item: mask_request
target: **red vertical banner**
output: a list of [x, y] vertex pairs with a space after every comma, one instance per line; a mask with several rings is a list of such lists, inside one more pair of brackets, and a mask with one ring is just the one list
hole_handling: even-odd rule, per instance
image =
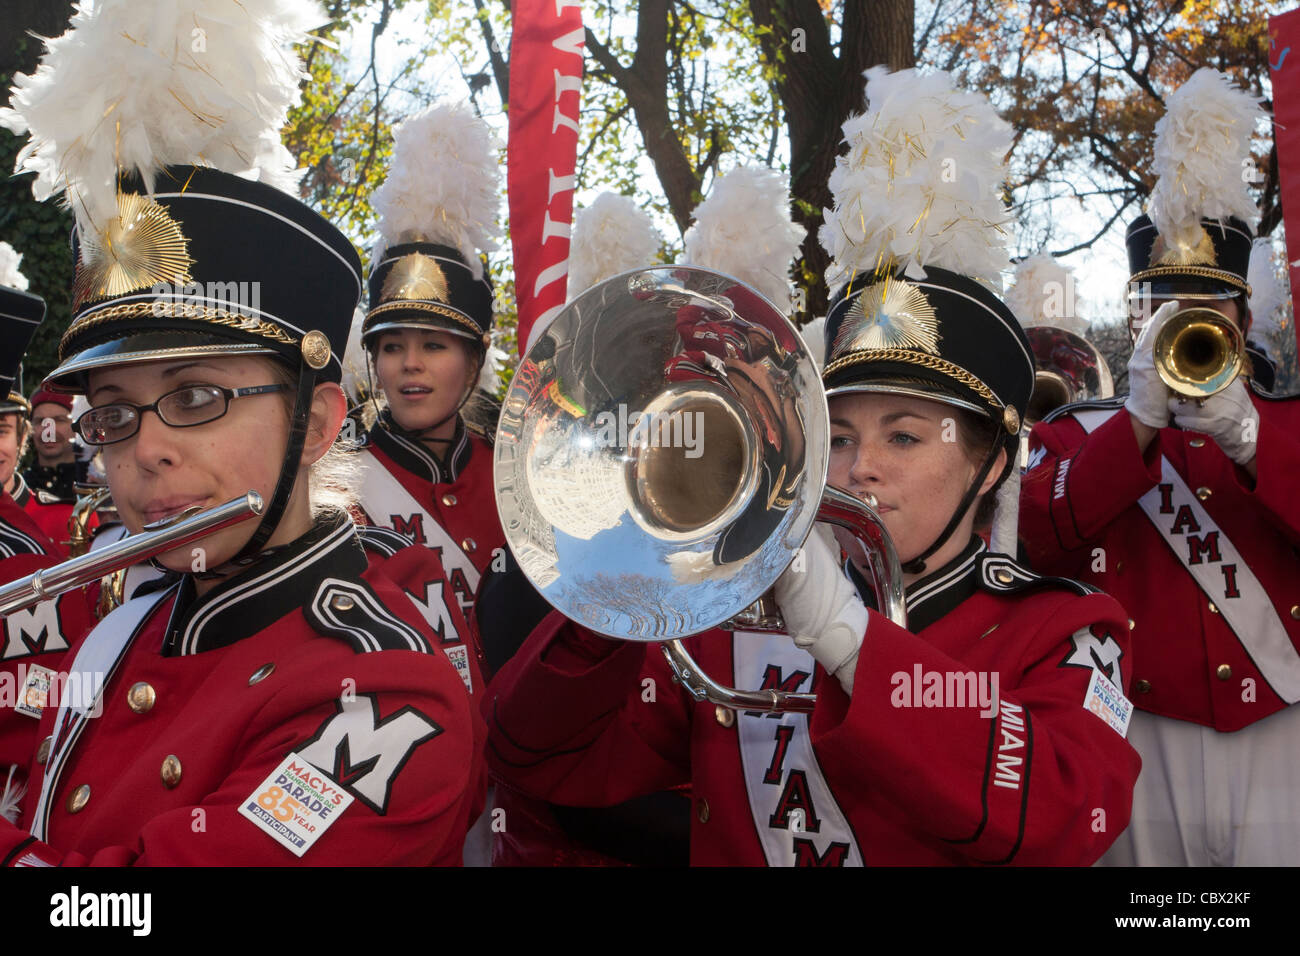
[[[1274, 118], [1274, 132], [1279, 169], [1280, 200], [1282, 205], [1287, 244], [1288, 270], [1292, 293], [1300, 287], [1300, 215], [1300, 9], [1269, 17], [1270, 48], [1269, 57]], [[1300, 330], [1300, 321], [1294, 327]]]
[[521, 355], [534, 327], [547, 322], [563, 305], [566, 297], [569, 242], [573, 206], [583, 62], [584, 34], [579, 0], [513, 0], [508, 113], [507, 186], [518, 320], [518, 339]]

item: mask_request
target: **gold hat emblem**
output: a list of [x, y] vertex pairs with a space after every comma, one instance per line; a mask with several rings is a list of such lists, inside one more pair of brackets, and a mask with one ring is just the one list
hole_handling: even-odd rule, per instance
[[1193, 265], [1218, 266], [1217, 256], [1211, 237], [1202, 226], [1196, 225], [1192, 229], [1184, 230], [1177, 235], [1168, 237], [1159, 234], [1153, 243], [1151, 251], [1151, 262], [1153, 266], [1180, 266]]
[[446, 303], [448, 299], [448, 284], [446, 276], [436, 260], [420, 253], [410, 253], [400, 258], [386, 277], [381, 292], [381, 301], [385, 303], [396, 300], [422, 300]]
[[887, 278], [863, 291], [851, 305], [832, 345], [830, 360], [853, 351], [898, 348], [918, 349], [937, 355], [939, 338], [938, 323], [934, 309], [921, 289], [906, 280]]
[[179, 289], [192, 281], [189, 270], [194, 264], [188, 253], [188, 242], [179, 225], [162, 206], [150, 197], [132, 193], [118, 193], [118, 215], [100, 231], [83, 235], [81, 260], [77, 265], [73, 293], [74, 312], [85, 302], [117, 297], [163, 284]]

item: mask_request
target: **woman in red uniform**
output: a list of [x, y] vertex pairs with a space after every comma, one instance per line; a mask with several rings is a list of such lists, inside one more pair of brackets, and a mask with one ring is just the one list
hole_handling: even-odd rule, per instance
[[488, 235], [494, 229], [497, 167], [490, 130], [465, 106], [435, 106], [405, 121], [395, 135], [393, 168], [374, 198], [382, 237], [369, 277], [369, 306], [361, 335], [384, 406], [365, 436], [360, 504], [369, 523], [393, 529], [418, 544], [437, 550], [449, 573], [461, 611], [469, 612], [482, 575], [505, 544], [493, 498], [491, 431], [468, 423], [462, 411], [471, 400], [482, 401], [476, 390], [491, 347], [493, 289], [478, 249], [495, 248]]
[[[47, 56], [30, 97], [14, 95], [33, 136], [29, 154], [72, 164], [50, 174], [69, 188], [76, 216], [73, 315], [48, 387], [87, 395], [91, 407], [75, 424], [82, 441], [101, 448], [112, 499], [131, 533], [190, 509], [205, 510], [255, 490], [266, 503], [261, 515], [155, 557], [169, 572], [161, 587], [128, 601], [86, 632], [69, 619], [76, 591], [38, 609], [72, 648], [57, 665], [58, 688], [34, 715], [0, 710], [0, 723], [31, 728], [29, 789], [17, 825], [0, 822], [0, 865], [459, 864], [466, 833], [483, 800], [482, 723], [440, 641], [463, 642], [466, 626], [452, 600], [440, 634], [410, 595], [450, 594], [443, 568], [428, 550], [358, 530], [338, 489], [348, 487], [333, 444], [347, 413], [339, 361], [361, 287], [360, 263], [349, 239], [296, 198], [272, 185], [210, 167], [166, 166], [135, 149], [130, 166], [105, 179], [93, 173], [115, 158], [114, 135], [81, 141], [95, 162], [83, 168], [80, 152], [51, 150], [44, 117], [84, 103], [82, 43], [65, 38]], [[206, 138], [216, 116], [232, 121], [194, 155], [234, 165], [264, 156], [268, 137], [251, 134], [275, 104], [267, 81], [247, 89], [244, 74], [273, 71], [285, 63], [284, 24], [198, 17], [213, 50], [240, 49], [239, 62], [209, 60], [197, 71], [185, 60], [195, 19], [161, 3], [152, 11], [158, 30], [142, 40], [102, 17], [128, 16], [123, 10], [75, 14], [72, 33], [85, 28], [101, 59], [153, 43], [149, 69], [111, 82], [186, 86], [184, 99], [202, 119], [191, 132]], [[122, 143], [178, 142], [186, 127], [175, 115], [140, 114], [125, 97], [115, 99]], [[274, 163], [251, 171], [269, 177]]]
[[[812, 715], [751, 713], [695, 702], [674, 685], [657, 650], [598, 637], [555, 612], [545, 617], [488, 689], [489, 761], [495, 775], [526, 791], [559, 803], [602, 805], [689, 782], [694, 805], [691, 857], [697, 864], [810, 865], [1009, 863], [1086, 864], [1096, 861], [1126, 824], [1139, 761], [1124, 738], [1126, 617], [1115, 601], [1073, 581], [1040, 577], [984, 547], [973, 526], [1010, 470], [1034, 376], [1028, 344], [1016, 318], [984, 282], [949, 269], [940, 254], [927, 261], [905, 255], [846, 284], [831, 308], [825, 332], [831, 429], [829, 482], [858, 494], [874, 494], [903, 564], [908, 620], [903, 628], [868, 607], [859, 594], [860, 574], [818, 533], [775, 589], [790, 634], [705, 633], [685, 642], [704, 671], [739, 688], [815, 692]], [[962, 123], [968, 142], [979, 143], [992, 110], [970, 116], [969, 100], [929, 75], [922, 89], [939, 108], [901, 108], [900, 92], [922, 86], [912, 70], [879, 79], [882, 109], [861, 120], [868, 131], [924, 120], [910, 138], [923, 144], [950, 123]], [[773, 330], [763, 316], [731, 294], [715, 308]], [[952, 233], [951, 222], [938, 214], [933, 228]], [[728, 348], [710, 367], [737, 361]], [[989, 158], [1005, 154], [1001, 140], [988, 147]], [[911, 160], [896, 157], [899, 176]]]

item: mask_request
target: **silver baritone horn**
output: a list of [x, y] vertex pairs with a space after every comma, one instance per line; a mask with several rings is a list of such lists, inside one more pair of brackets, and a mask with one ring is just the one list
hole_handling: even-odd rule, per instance
[[1039, 325], [1025, 328], [1035, 359], [1035, 382], [1025, 419], [1028, 428], [1040, 421], [1056, 408], [1075, 402], [1107, 398], [1114, 395], [1113, 379], [1105, 358], [1099, 350], [1083, 336], [1053, 325]]
[[[793, 325], [761, 295], [725, 275], [694, 267], [668, 266], [632, 271], [596, 285], [561, 310], [524, 356], [502, 406], [494, 460], [497, 503], [507, 540], [524, 573], [548, 602], [572, 620], [609, 638], [662, 643], [673, 670], [693, 697], [735, 709], [811, 711], [815, 696], [774, 691], [741, 691], [716, 685], [689, 657], [678, 639], [719, 626], [764, 595], [795, 556], [818, 519], [853, 529], [872, 572], [878, 607], [901, 625], [905, 622], [899, 561], [877, 514], [857, 499], [826, 485], [830, 425], [819, 372]], [[735, 629], [776, 629], [781, 623], [753, 610]]]
[[261, 514], [263, 510], [263, 498], [253, 490], [244, 495], [206, 511], [187, 510], [143, 532], [45, 569], [0, 587], [0, 617], [34, 605], [69, 590], [88, 584], [114, 572], [200, 539], [227, 527]]

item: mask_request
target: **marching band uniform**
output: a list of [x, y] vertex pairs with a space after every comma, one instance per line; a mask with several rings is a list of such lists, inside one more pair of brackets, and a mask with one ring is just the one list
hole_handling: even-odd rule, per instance
[[[1023, 536], [1035, 569], [1078, 576], [1110, 592], [1130, 611], [1134, 642], [1135, 744], [1149, 755], [1132, 830], [1120, 840], [1134, 849], [1115, 859], [1135, 863], [1198, 864], [1235, 861], [1296, 862], [1295, 840], [1282, 839], [1277, 808], [1257, 783], [1266, 765], [1283, 774], [1273, 797], [1286, 804], [1300, 787], [1300, 778], [1284, 776], [1290, 760], [1268, 761], [1261, 749], [1248, 774], [1241, 765], [1252, 745], [1234, 734], [1249, 727], [1263, 749], [1293, 735], [1300, 697], [1300, 557], [1300, 513], [1293, 480], [1300, 468], [1300, 399], [1270, 397], [1239, 381], [1256, 421], [1255, 478], [1226, 454], [1214, 437], [1193, 427], [1164, 427], [1143, 454], [1139, 449], [1124, 398], [1067, 406], [1047, 418], [1031, 435], [1030, 467], [1022, 486]], [[1220, 268], [1243, 293], [1248, 232], [1206, 226], [1218, 249]], [[1129, 236], [1149, 234], [1149, 220], [1139, 220]]]
[[[0, 639], [0, 678], [15, 719], [0, 720], [0, 815], [11, 820], [17, 816], [18, 802], [26, 785], [27, 765], [34, 750], [36, 726], [50, 673], [69, 646], [60, 625], [54, 600], [4, 618]], [[20, 578], [58, 562], [64, 555], [32, 517], [29, 491], [16, 471], [17, 486], [12, 497], [0, 490], [0, 564], [5, 570], [5, 580]], [[17, 414], [20, 428], [26, 425], [26, 403], [22, 396], [10, 391], [20, 362], [31, 338], [45, 314], [45, 302], [37, 296], [0, 285], [0, 336], [4, 341], [0, 356], [0, 394], [8, 395], [8, 401], [0, 404], [0, 414]], [[90, 624], [89, 606], [74, 593], [60, 599], [65, 615], [75, 619], [79, 634]]]
[[[369, 309], [362, 324], [361, 341], [373, 364], [384, 332], [411, 328], [443, 331], [463, 339], [483, 371], [488, 362], [493, 316], [493, 289], [478, 248], [496, 248], [488, 236], [495, 218], [497, 164], [488, 127], [465, 106], [435, 106], [407, 120], [395, 133], [393, 166], [374, 198], [381, 236], [369, 277]], [[450, 575], [461, 610], [469, 614], [482, 575], [504, 548], [504, 535], [494, 506], [491, 438], [468, 428], [461, 410], [474, 393], [476, 385], [463, 395], [455, 413], [455, 433], [436, 455], [424, 437], [447, 420], [417, 433], [403, 428], [386, 407], [363, 438], [364, 473], [359, 502], [367, 522], [394, 530], [438, 552]], [[479, 195], [477, 207], [463, 197]]]
[[[707, 633], [686, 640], [702, 670], [744, 688], [816, 691], [812, 715], [747, 713], [695, 702], [674, 686], [666, 663], [644, 644], [611, 642], [552, 612], [494, 678], [488, 692], [489, 764], [501, 779], [547, 800], [599, 806], [643, 792], [690, 783], [694, 805], [691, 858], [695, 864], [816, 865], [1093, 862], [1125, 825], [1139, 760], [1124, 738], [1127, 630], [1119, 604], [1084, 584], [1034, 575], [1004, 555], [988, 553], [976, 535], [957, 557], [936, 568], [924, 563], [953, 533], [1001, 450], [1013, 448], [1032, 387], [1033, 367], [1024, 333], [1006, 306], [981, 283], [927, 262], [922, 279], [905, 278], [904, 262], [888, 262], [842, 290], [827, 316], [825, 385], [829, 396], [865, 391], [918, 395], [974, 411], [997, 424], [999, 436], [954, 517], [935, 543], [905, 565], [919, 575], [907, 589], [907, 628], [859, 604], [847, 579], [835, 573], [837, 558], [817, 533], [806, 541], [807, 570], [788, 570], [776, 588], [792, 636]], [[988, 711], [943, 699], [944, 674], [988, 679]], [[911, 138], [923, 141], [953, 121], [951, 79], [927, 77], [939, 102]], [[868, 73], [873, 112], [876, 80], [911, 87], [915, 71], [888, 75]], [[810, 626], [809, 605], [832, 604], [831, 627]], [[743, 362], [749, 353], [735, 340], [718, 363]], [[972, 129], [997, 119], [988, 112], [960, 120]], [[754, 315], [730, 293], [722, 310]], [[847, 635], [850, 654], [830, 646]], [[807, 591], [836, 591], [828, 603]], [[870, 129], [879, 115], [857, 119]], [[707, 312], [703, 294], [691, 299]], [[999, 176], [971, 176], [992, 184]]]
[[[410, 864], [459, 863], [466, 831], [481, 807], [486, 781], [481, 755], [483, 727], [465, 688], [478, 677], [473, 659], [453, 663], [442, 647], [466, 644], [468, 629], [437, 556], [379, 528], [360, 531], [344, 513], [328, 512], [292, 541], [267, 549], [297, 481], [316, 385], [339, 382], [348, 327], [363, 285], [356, 250], [341, 232], [287, 192], [213, 167], [146, 165], [119, 173], [114, 196], [97, 195], [98, 180], [64, 172], [76, 199], [74, 317], [47, 386], [82, 393], [93, 370], [178, 359], [218, 362], [227, 356], [267, 356], [296, 372], [287, 441], [278, 481], [246, 546], [222, 567], [159, 579], [164, 588], [132, 598], [84, 635], [67, 632], [74, 649], [59, 664], [68, 689], [41, 714], [39, 748], [19, 826], [0, 822], [0, 862], [10, 865], [91, 864]], [[197, 134], [207, 135], [214, 115], [240, 120], [205, 157], [232, 165], [267, 156], [267, 143], [252, 118], [276, 111], [264, 85], [241, 90], [246, 78], [284, 67], [284, 47], [261, 38], [303, 39], [290, 28], [264, 23], [252, 56], [225, 63], [232, 75], [161, 69], [158, 83], [188, 82], [187, 101], [205, 114]], [[214, 49], [239, 46], [245, 25], [202, 19]], [[81, 209], [110, 203], [117, 218], [85, 220]], [[68, 65], [55, 50], [41, 67], [55, 76]], [[137, 42], [103, 26], [103, 42]], [[256, 302], [229, 293], [242, 285], [259, 291]], [[199, 595], [197, 573], [222, 579]], [[189, 48], [164, 37], [165, 56]], [[0, 711], [0, 724], [31, 718]], [[121, 118], [148, 127], [153, 115]], [[192, 17], [176, 25], [188, 38]], [[67, 92], [55, 81], [48, 95]]]
[[[39, 457], [23, 475], [27, 487], [39, 510], [32, 515], [55, 541], [62, 541], [68, 538], [68, 523], [77, 500], [76, 485], [79, 471], [84, 467], [75, 460], [49, 465], [40, 464]], [[70, 397], [47, 390], [39, 390], [31, 396], [30, 405], [33, 414], [38, 407], [45, 404], [61, 405], [69, 416], [73, 410]], [[92, 513], [87, 524], [88, 531], [98, 526], [98, 515]], [[30, 426], [37, 435], [42, 427], [41, 421], [33, 418]]]
[[[1179, 306], [1165, 304], [1143, 328], [1130, 363], [1131, 396], [1067, 406], [1046, 419], [1032, 433], [1030, 467], [1023, 482], [1024, 539], [1036, 569], [1079, 576], [1113, 594], [1128, 609], [1132, 631], [1135, 716], [1130, 737], [1145, 759], [1130, 826], [1106, 861], [1132, 865], [1294, 864], [1300, 861], [1300, 815], [1294, 810], [1300, 775], [1290, 757], [1300, 722], [1300, 621], [1300, 505], [1294, 479], [1300, 469], [1300, 400], [1269, 397], [1242, 377], [1202, 404], [1178, 399], [1156, 378], [1150, 348], [1155, 332]], [[1251, 227], [1237, 217], [1209, 218], [1226, 190], [1191, 198], [1194, 257], [1172, 234], [1177, 223], [1161, 226], [1144, 214], [1127, 230], [1131, 282], [1148, 284], [1156, 300], [1196, 300], [1197, 305], [1237, 299], [1245, 316]], [[1158, 432], [1143, 452], [1135, 436], [1135, 417]], [[1234, 151], [1220, 149], [1225, 176], [1238, 170]]]

